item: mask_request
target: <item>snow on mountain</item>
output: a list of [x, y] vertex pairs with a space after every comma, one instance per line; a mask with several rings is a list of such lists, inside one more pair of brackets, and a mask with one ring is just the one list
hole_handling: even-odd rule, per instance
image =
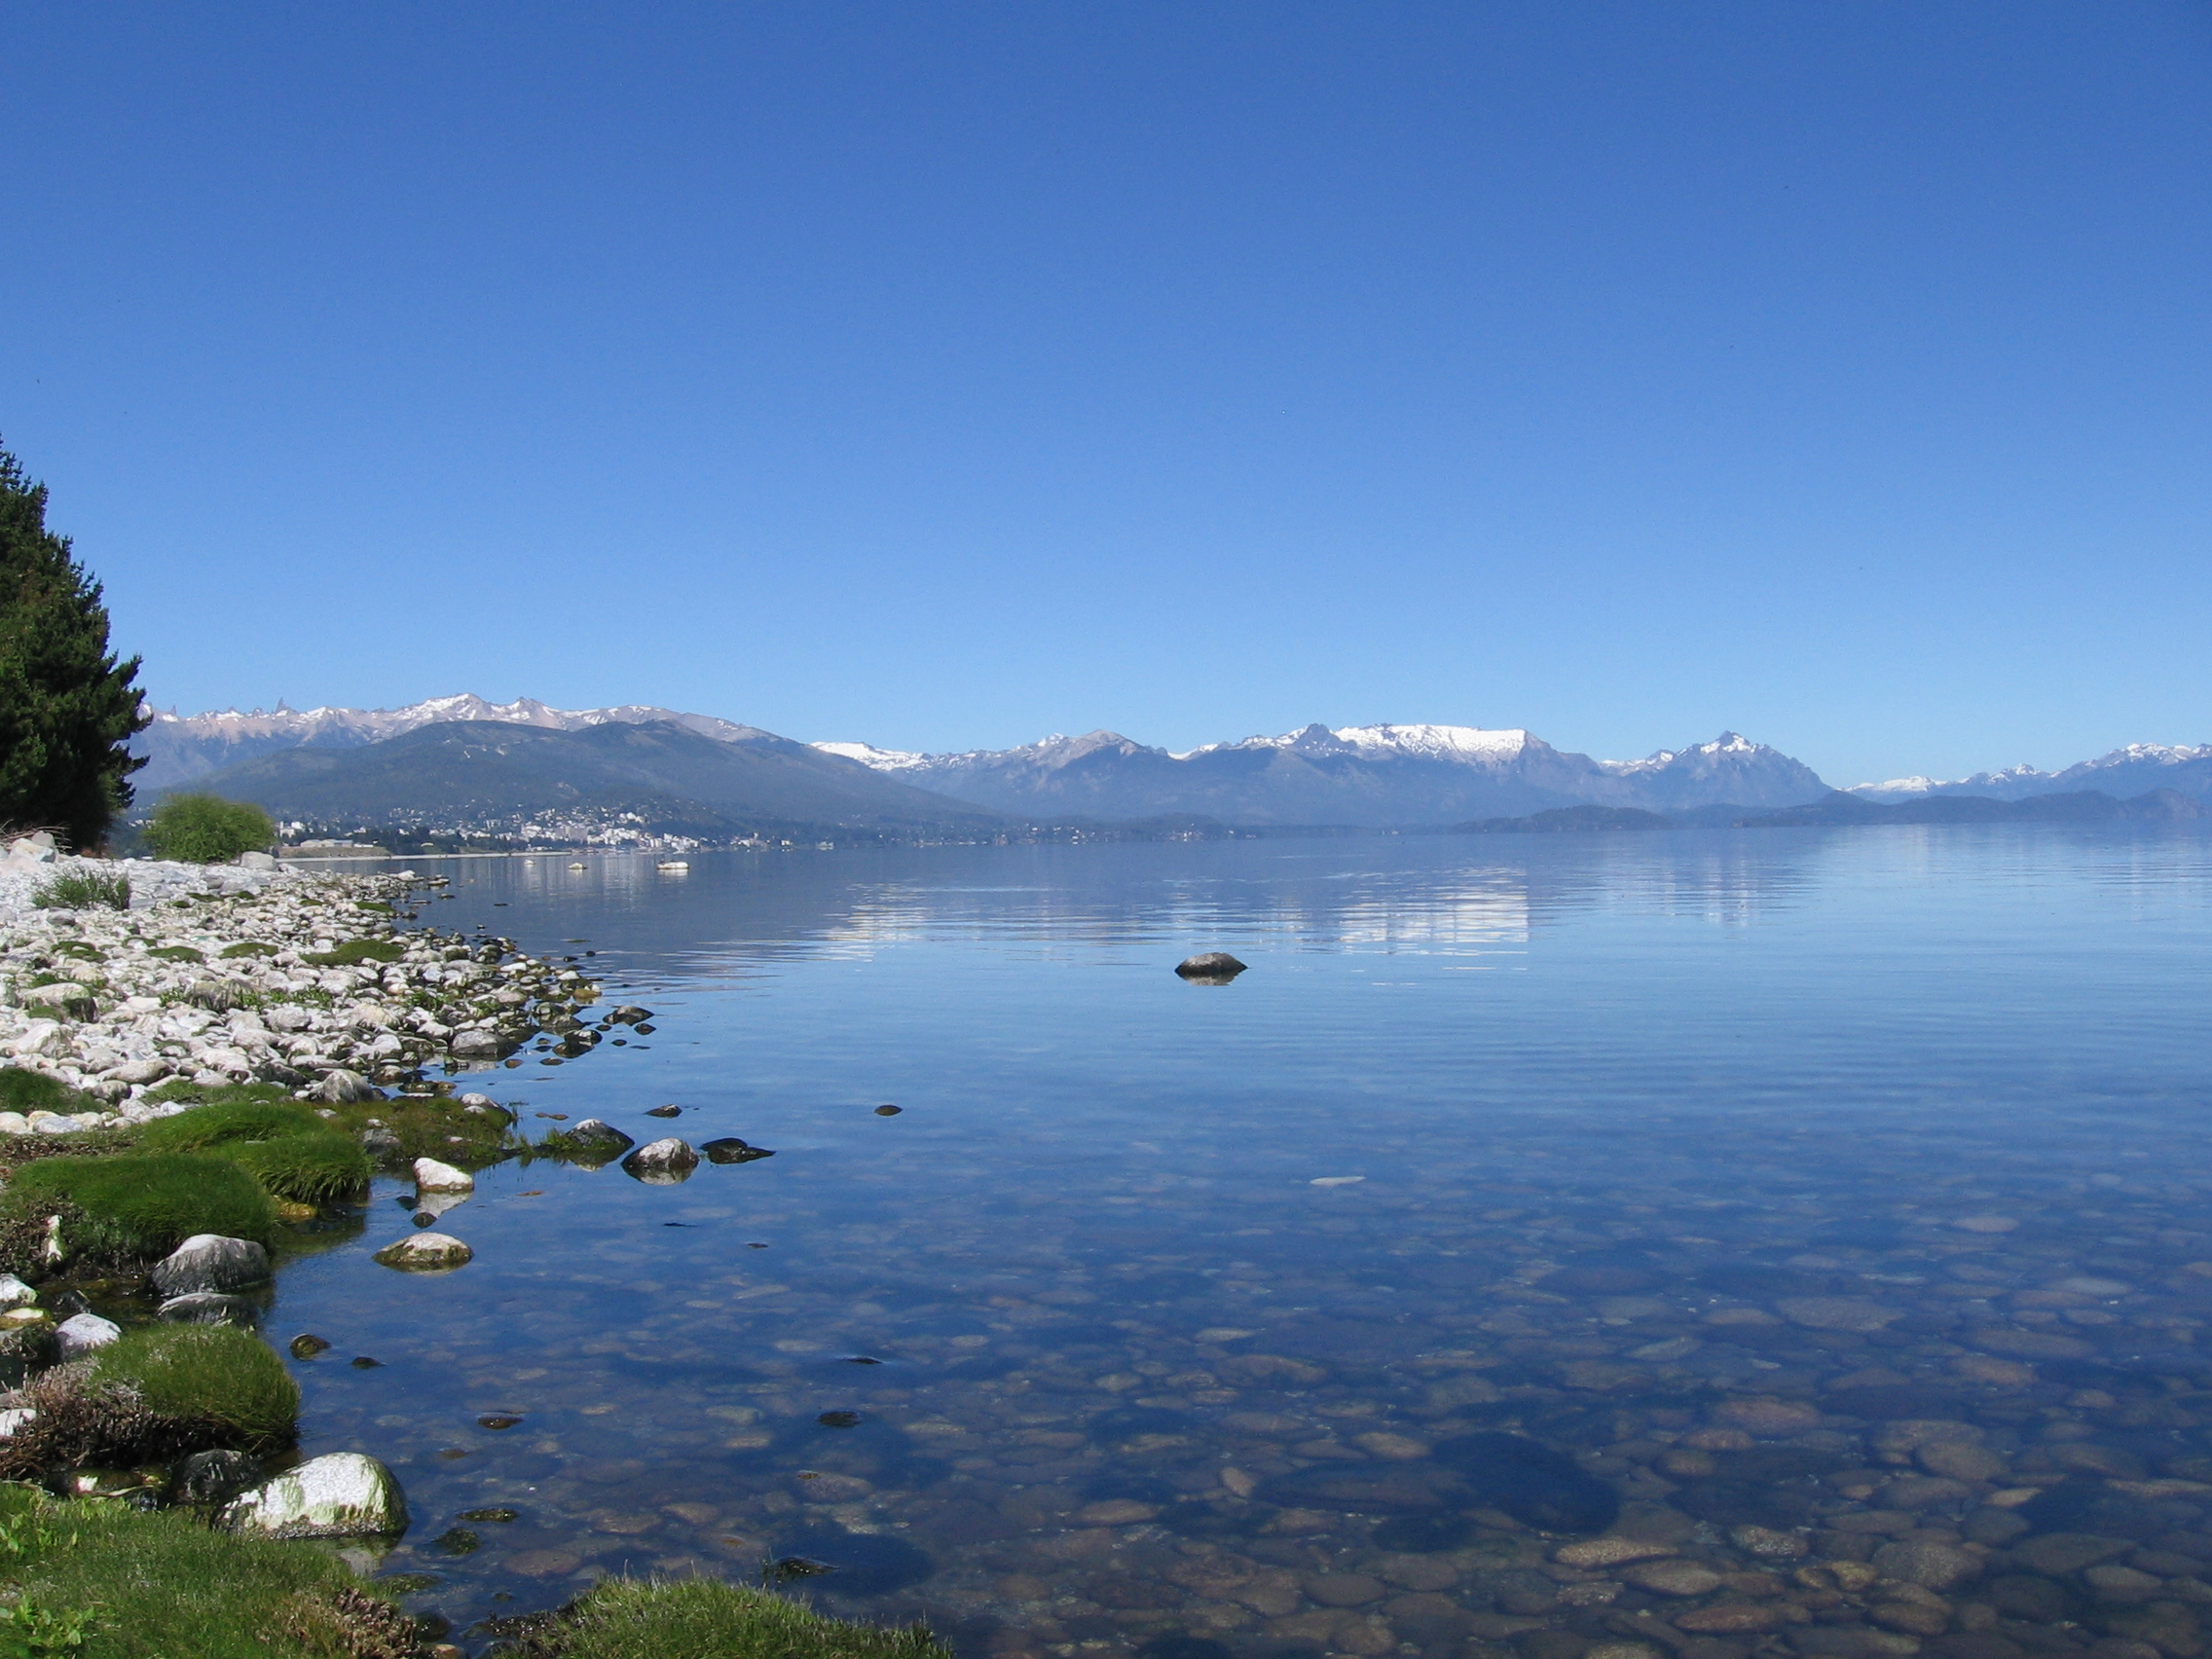
[[810, 747], [822, 752], [857, 761], [877, 771], [892, 772], [910, 770], [928, 763], [935, 757], [923, 754], [886, 750], [866, 743], [830, 741], [813, 743]]
[[1920, 775], [1854, 786], [1847, 792], [1874, 801], [1889, 802], [1937, 795], [1968, 794], [2013, 800], [2037, 795], [2096, 790], [2124, 798], [2164, 787], [2202, 798], [2212, 798], [2212, 745], [2168, 745], [2133, 743], [2051, 773], [2027, 764], [1939, 782]]

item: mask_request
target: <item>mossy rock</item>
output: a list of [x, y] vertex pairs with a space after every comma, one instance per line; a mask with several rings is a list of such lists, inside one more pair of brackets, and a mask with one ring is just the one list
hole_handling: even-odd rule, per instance
[[142, 1260], [166, 1255], [190, 1235], [206, 1232], [270, 1244], [276, 1238], [279, 1223], [269, 1197], [247, 1171], [226, 1158], [176, 1154], [129, 1154], [103, 1158], [49, 1158], [23, 1165], [0, 1198], [0, 1216], [41, 1217], [64, 1202], [82, 1215], [64, 1226], [61, 1242], [71, 1257], [106, 1261]]
[[181, 944], [174, 944], [150, 948], [147, 952], [149, 956], [167, 961], [197, 965], [204, 963], [206, 959], [203, 952], [195, 947]]
[[249, 940], [234, 943], [225, 947], [218, 955], [225, 960], [250, 957], [273, 957], [278, 953], [278, 947], [266, 941]]
[[390, 963], [402, 960], [405, 947], [388, 940], [358, 939], [349, 940], [329, 951], [305, 953], [302, 960], [311, 965], [321, 967], [358, 967], [370, 962]]
[[379, 901], [355, 901], [353, 907], [357, 910], [381, 914], [388, 916], [395, 913], [393, 905], [387, 902]]
[[93, 962], [106, 962], [106, 956], [98, 948], [84, 940], [66, 940], [55, 942], [54, 948], [57, 954], [64, 954], [76, 959]]

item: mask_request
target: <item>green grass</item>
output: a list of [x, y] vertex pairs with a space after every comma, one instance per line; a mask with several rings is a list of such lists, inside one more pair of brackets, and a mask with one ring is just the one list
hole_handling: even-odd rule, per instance
[[202, 964], [206, 960], [204, 954], [195, 947], [182, 944], [172, 944], [151, 948], [146, 954], [156, 958], [179, 963]]
[[299, 1388], [276, 1354], [255, 1335], [225, 1326], [153, 1325], [132, 1329], [92, 1356], [92, 1382], [127, 1383], [137, 1389], [147, 1409], [167, 1417], [221, 1425], [226, 1442], [240, 1450], [261, 1452], [290, 1444], [295, 1439], [300, 1401]]
[[[0, 1654], [14, 1636], [18, 1653], [75, 1653], [82, 1659], [269, 1659], [276, 1653], [313, 1659], [394, 1659], [408, 1651], [395, 1611], [364, 1595], [341, 1560], [311, 1545], [248, 1538], [212, 1530], [190, 1515], [172, 1512], [144, 1513], [115, 1502], [48, 1500], [26, 1487], [0, 1488], [0, 1574], [36, 1613], [0, 1628]], [[21, 1640], [33, 1629], [63, 1632], [73, 1615], [82, 1615], [82, 1646], [29, 1645]]]
[[31, 901], [35, 907], [75, 909], [105, 908], [128, 910], [129, 903], [130, 890], [127, 875], [95, 872], [65, 872], [56, 874], [33, 889]]
[[221, 1153], [254, 1177], [273, 1198], [300, 1203], [320, 1204], [365, 1191], [374, 1172], [372, 1161], [358, 1143], [335, 1132], [318, 1132], [268, 1141], [226, 1145]]
[[151, 1124], [140, 1131], [139, 1144], [148, 1152], [176, 1153], [207, 1152], [229, 1160], [251, 1174], [271, 1196], [297, 1202], [319, 1203], [359, 1192], [368, 1185], [374, 1167], [357, 1142], [333, 1128], [311, 1110], [286, 1098], [273, 1086], [232, 1086], [212, 1092], [231, 1095]]
[[302, 960], [311, 965], [324, 967], [339, 966], [357, 967], [369, 962], [389, 963], [399, 961], [404, 954], [403, 946], [388, 940], [357, 939], [349, 940], [327, 952], [312, 952], [304, 954]]
[[48, 1158], [22, 1166], [0, 1198], [0, 1215], [32, 1216], [45, 1214], [55, 1199], [64, 1200], [83, 1213], [84, 1221], [64, 1230], [63, 1242], [73, 1257], [107, 1262], [164, 1256], [192, 1234], [211, 1233], [272, 1244], [279, 1223], [270, 1199], [250, 1174], [225, 1158], [174, 1154], [128, 1155], [107, 1158]]
[[702, 1579], [665, 1581], [609, 1579], [596, 1586], [562, 1614], [530, 1631], [516, 1650], [519, 1659], [950, 1659], [924, 1627], [886, 1628], [832, 1620], [767, 1592]]
[[89, 1099], [55, 1079], [25, 1068], [10, 1066], [0, 1068], [0, 1109], [24, 1114], [38, 1109], [70, 1114], [83, 1109]]
[[98, 963], [106, 960], [104, 953], [88, 941], [76, 940], [64, 940], [55, 942], [53, 947], [56, 954], [67, 955], [76, 959]]
[[247, 940], [230, 944], [218, 953], [221, 958], [230, 959], [248, 957], [271, 957], [277, 954], [278, 947], [264, 941]]

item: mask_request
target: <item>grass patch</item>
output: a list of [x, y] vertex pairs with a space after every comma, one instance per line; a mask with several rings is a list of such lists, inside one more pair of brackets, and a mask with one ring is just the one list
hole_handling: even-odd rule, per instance
[[224, 959], [235, 959], [248, 957], [273, 957], [278, 953], [278, 947], [266, 941], [248, 940], [227, 945], [218, 955]]
[[91, 962], [105, 962], [105, 954], [88, 941], [76, 940], [64, 940], [56, 942], [53, 947], [56, 953]]
[[85, 871], [57, 873], [33, 889], [30, 899], [34, 907], [75, 909], [105, 908], [129, 910], [130, 895], [129, 883], [126, 875]]
[[881, 1627], [833, 1620], [767, 1592], [703, 1579], [666, 1581], [610, 1579], [601, 1583], [558, 1615], [529, 1623], [513, 1651], [518, 1659], [951, 1659], [924, 1626]]
[[148, 1124], [140, 1133], [140, 1145], [149, 1152], [210, 1153], [229, 1160], [251, 1174], [272, 1197], [296, 1202], [321, 1203], [358, 1192], [367, 1187], [374, 1168], [360, 1146], [308, 1109], [282, 1097], [273, 1086], [232, 1087], [214, 1092], [234, 1095]]
[[357, 910], [377, 913], [388, 916], [394, 914], [394, 908], [391, 903], [382, 901], [355, 901], [353, 907]]
[[55, 1631], [76, 1618], [83, 1632], [81, 1647], [58, 1646], [50, 1639], [43, 1651], [75, 1653], [85, 1659], [266, 1659], [276, 1652], [310, 1659], [398, 1659], [414, 1651], [421, 1637], [395, 1608], [363, 1592], [338, 1558], [309, 1545], [242, 1537], [211, 1530], [185, 1513], [143, 1513], [115, 1502], [47, 1500], [27, 1487], [0, 1488], [0, 1571], [22, 1592], [12, 1627], [0, 1627], [0, 1652], [11, 1636], [22, 1653], [42, 1650], [23, 1641], [33, 1623], [19, 1614], [26, 1603]]
[[95, 1383], [119, 1383], [135, 1389], [146, 1409], [165, 1417], [220, 1426], [225, 1443], [246, 1451], [269, 1451], [294, 1441], [300, 1405], [299, 1388], [276, 1354], [255, 1335], [227, 1326], [155, 1325], [133, 1329], [92, 1355], [91, 1376]]
[[27, 1115], [36, 1109], [71, 1115], [86, 1108], [90, 1099], [55, 1079], [25, 1067], [0, 1067], [0, 1109]]
[[400, 961], [404, 954], [403, 946], [388, 940], [355, 939], [349, 940], [329, 951], [304, 953], [302, 960], [308, 964], [320, 967], [357, 967], [369, 962], [389, 963]]
[[268, 1196], [245, 1170], [222, 1157], [128, 1154], [109, 1158], [55, 1158], [29, 1163], [18, 1170], [0, 1200], [0, 1215], [42, 1216], [54, 1212], [58, 1199], [82, 1214], [84, 1220], [63, 1232], [63, 1244], [72, 1257], [101, 1261], [127, 1261], [164, 1256], [194, 1234], [211, 1233], [272, 1244], [278, 1232], [278, 1219]]
[[203, 951], [182, 943], [153, 947], [146, 953], [152, 957], [167, 961], [199, 965], [206, 960]]

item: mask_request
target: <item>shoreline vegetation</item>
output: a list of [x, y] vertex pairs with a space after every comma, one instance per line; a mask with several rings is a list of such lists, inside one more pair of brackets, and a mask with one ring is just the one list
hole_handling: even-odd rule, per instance
[[[336, 1545], [405, 1530], [405, 1497], [387, 1469], [357, 1453], [298, 1459], [298, 1384], [261, 1334], [256, 1291], [290, 1260], [353, 1234], [374, 1174], [411, 1175], [434, 1212], [438, 1191], [509, 1157], [567, 1155], [522, 1139], [510, 1111], [460, 1087], [471, 1069], [520, 1065], [525, 1043], [549, 1044], [541, 1064], [580, 1058], [611, 1028], [650, 1029], [645, 1009], [598, 1010], [602, 987], [571, 960], [531, 956], [507, 939], [409, 927], [439, 898], [444, 878], [297, 870], [261, 857], [249, 867], [57, 858], [42, 839], [18, 840], [0, 856], [0, 1652], [207, 1659], [284, 1652], [332, 1659], [423, 1659], [462, 1653], [394, 1601], [408, 1586], [356, 1578]], [[537, 1659], [943, 1659], [928, 1632], [839, 1623], [764, 1591], [716, 1582], [608, 1580], [566, 1607], [500, 1623], [488, 1650]], [[312, 1361], [321, 1345], [303, 1335], [290, 1357]]]

